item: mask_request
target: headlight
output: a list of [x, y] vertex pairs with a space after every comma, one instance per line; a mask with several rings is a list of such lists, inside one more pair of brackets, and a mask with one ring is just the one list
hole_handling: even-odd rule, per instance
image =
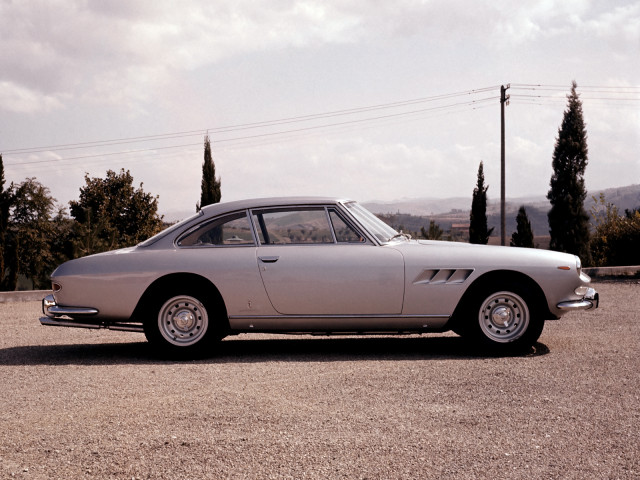
[[582, 267], [581, 265], [581, 261], [579, 257], [577, 255], [576, 258], [576, 270], [579, 277], [581, 274]]

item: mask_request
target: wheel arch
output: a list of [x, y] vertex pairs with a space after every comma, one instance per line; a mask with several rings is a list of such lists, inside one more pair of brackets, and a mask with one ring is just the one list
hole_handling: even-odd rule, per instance
[[518, 283], [526, 288], [528, 292], [532, 297], [532, 304], [529, 308], [534, 308], [536, 313], [544, 318], [554, 318], [553, 314], [550, 312], [545, 294], [537, 282], [527, 275], [521, 272], [510, 270], [494, 270], [483, 274], [474, 280], [473, 282], [467, 289], [458, 303], [451, 318], [450, 326], [456, 327], [458, 321], [463, 321], [465, 316], [466, 310], [473, 302], [475, 298], [492, 284], [499, 285], [503, 285], [506, 283]]
[[224, 323], [220, 326], [225, 330], [229, 330], [228, 316], [224, 300], [218, 288], [208, 278], [192, 273], [184, 272], [168, 274], [158, 278], [148, 286], [138, 302], [131, 319], [144, 323], [146, 314], [147, 316], [155, 301], [161, 296], [172, 293], [192, 293], [204, 295], [207, 298], [201, 298], [201, 301], [206, 301], [221, 314], [220, 321]]

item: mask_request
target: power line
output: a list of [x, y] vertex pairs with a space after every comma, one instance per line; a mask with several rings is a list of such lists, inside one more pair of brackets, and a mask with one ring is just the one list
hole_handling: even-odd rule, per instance
[[[220, 148], [220, 141], [215, 141], [219, 147], [218, 151], [224, 151], [262, 147], [284, 142], [298, 142], [317, 137], [327, 135], [327, 130], [313, 132], [293, 133], [277, 138], [257, 138], [241, 140], [227, 139]], [[381, 121], [368, 125], [355, 125], [335, 127], [330, 130], [331, 135], [347, 133], [355, 131], [361, 132], [365, 129], [378, 128], [388, 125], [396, 125], [409, 122], [413, 122], [429, 118], [452, 115], [470, 110], [463, 107], [444, 111], [435, 111], [410, 118], [396, 119]], [[154, 149], [145, 149], [141, 150], [132, 150], [121, 152], [120, 156], [127, 164], [152, 161], [156, 162], [161, 158], [167, 159], [180, 158], [186, 155], [197, 155], [198, 151], [192, 150], [173, 151], [169, 148], [160, 153]], [[66, 157], [45, 160], [56, 163], [56, 170], [64, 170], [77, 169], [80, 161], [83, 167], [89, 164], [93, 166], [103, 164], [113, 165], [114, 161], [112, 155], [107, 158], [101, 155], [94, 156]], [[35, 168], [41, 161], [13, 164], [14, 167]], [[493, 103], [484, 103], [484, 104], [471, 106], [472, 111], [493, 107]], [[201, 147], [201, 143], [183, 145], [184, 148], [193, 147]]]
[[[581, 94], [580, 99], [583, 100], [590, 100], [588, 101], [597, 100], [603, 100], [613, 102], [640, 102], [640, 98], [624, 97], [600, 97], [582, 96]], [[550, 95], [536, 95], [516, 94], [511, 95], [516, 98], [520, 98], [525, 99], [529, 98], [540, 99], [548, 99], [565, 102], [567, 97], [554, 96]]]
[[[515, 84], [511, 84], [512, 88], [517, 89], [551, 89], [557, 91], [566, 91], [568, 87], [567, 85], [556, 85], [534, 84], [517, 84], [513, 83]], [[609, 91], [632, 90], [636, 91], [640, 91], [640, 86], [610, 86], [602, 85], [590, 86], [586, 86], [578, 85], [578, 90], [588, 90], [599, 89]]]
[[190, 136], [203, 135], [207, 132], [216, 133], [225, 133], [249, 129], [261, 128], [347, 115], [351, 115], [384, 109], [398, 108], [417, 104], [437, 101], [489, 92], [498, 88], [493, 86], [452, 93], [401, 101], [327, 112], [256, 122], [188, 131], [133, 137], [85, 142], [23, 148], [19, 149], [5, 150], [4, 154], [31, 153], [37, 153], [85, 148], [90, 148], [140, 142], [181, 138]]
[[[3, 151], [5, 158], [84, 149], [103, 149], [146, 142], [154, 142], [158, 145], [148, 148], [128, 149], [55, 158], [9, 161], [4, 165], [16, 167], [45, 164], [72, 165], [74, 161], [92, 162], [107, 161], [115, 156], [129, 157], [152, 156], [157, 157], [175, 150], [200, 146], [201, 142], [164, 145], [168, 141], [212, 134], [214, 143], [234, 149], [261, 146], [279, 142], [303, 139], [329, 132], [338, 133], [359, 129], [376, 127], [421, 119], [436, 115], [453, 113], [490, 107], [499, 97], [494, 95], [478, 97], [489, 92], [494, 93], [500, 86], [491, 86], [474, 89], [412, 99], [282, 118], [203, 129], [182, 131], [159, 134], [35, 147], [29, 147]], [[613, 86], [596, 85], [578, 87], [582, 99], [596, 105], [621, 107], [636, 106], [640, 98], [640, 86]], [[567, 85], [521, 84], [511, 84], [512, 92], [511, 99], [519, 103], [530, 105], [549, 105], [566, 101], [566, 95], [553, 94], [567, 91]], [[334, 121], [317, 124], [322, 120], [342, 118], [342, 121]], [[421, 105], [425, 107], [407, 110], [407, 108]], [[290, 125], [295, 128], [278, 128]]]
[[[429, 112], [456, 108], [461, 106], [473, 109], [482, 104], [499, 98], [494, 96], [460, 102], [450, 103], [443, 105], [438, 105], [420, 109], [356, 119], [298, 128], [227, 138], [214, 138], [215, 143], [222, 143], [243, 141], [287, 135], [291, 134], [365, 123], [370, 123], [399, 118], [414, 116]], [[200, 144], [184, 144], [180, 145], [173, 145], [143, 149], [130, 150], [83, 155], [76, 156], [17, 162], [6, 162], [5, 165], [28, 165], [57, 162], [65, 160], [84, 160], [104, 156], [125, 155], [133, 153], [148, 152], [177, 148], [192, 147]], [[21, 154], [48, 153], [56, 150], [38, 150], [25, 149], [8, 151], [9, 154]], [[75, 144], [80, 148], [117, 145], [121, 143], [113, 143], [88, 142], [83, 144]], [[151, 136], [155, 140], [179, 137], [168, 134]], [[446, 98], [452, 98], [461, 94], [449, 94]], [[132, 143], [134, 139], [127, 139], [124, 143]], [[232, 130], [225, 130], [217, 129], [223, 133], [227, 133]], [[414, 104], [407, 101], [401, 103], [405, 105]], [[197, 131], [204, 135], [205, 131]], [[446, 96], [437, 96], [441, 99]], [[140, 138], [151, 138], [149, 137], [136, 137]], [[192, 135], [189, 131], [188, 135]]]

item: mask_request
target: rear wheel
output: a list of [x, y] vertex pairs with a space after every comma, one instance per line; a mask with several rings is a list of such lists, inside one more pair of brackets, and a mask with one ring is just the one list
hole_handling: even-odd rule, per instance
[[203, 300], [203, 295], [191, 292], [176, 295], [168, 294], [162, 296], [154, 305], [147, 320], [144, 324], [145, 334], [150, 343], [164, 355], [174, 357], [195, 357], [207, 352], [214, 342], [222, 338], [216, 316], [217, 312], [214, 306]]
[[544, 325], [544, 319], [538, 313], [538, 309], [533, 301], [533, 297], [525, 286], [516, 284], [512, 285], [481, 289], [473, 298], [467, 311], [459, 332], [482, 349], [498, 353], [523, 353], [532, 347], [541, 335]]

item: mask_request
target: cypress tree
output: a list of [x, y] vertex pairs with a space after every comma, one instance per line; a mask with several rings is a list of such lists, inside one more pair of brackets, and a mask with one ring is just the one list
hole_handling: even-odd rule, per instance
[[589, 218], [584, 208], [584, 202], [586, 194], [584, 175], [588, 160], [587, 136], [582, 109], [582, 103], [576, 91], [577, 85], [573, 80], [571, 92], [567, 97], [568, 102], [555, 145], [552, 162], [553, 172], [550, 182], [550, 189], [547, 195], [552, 207], [548, 213], [551, 240], [550, 249], [579, 255], [586, 264], [590, 261], [589, 241], [590, 237], [588, 225]]
[[530, 220], [529, 219], [524, 206], [520, 206], [516, 219], [517, 225], [517, 231], [513, 232], [510, 243], [511, 246], [519, 247], [534, 248], [534, 236]]
[[4, 278], [5, 272], [5, 257], [7, 253], [6, 244], [6, 235], [8, 228], [10, 201], [10, 192], [4, 190], [5, 181], [3, 159], [0, 153], [0, 290], [4, 290], [5, 282]]
[[203, 207], [212, 204], [221, 202], [221, 183], [220, 178], [216, 179], [215, 172], [215, 166], [212, 158], [210, 140], [208, 135], [206, 134], [204, 144], [204, 161], [202, 169], [201, 197], [200, 201], [196, 206], [197, 212]]
[[487, 217], [486, 213], [487, 199], [486, 193], [489, 187], [484, 184], [483, 162], [481, 161], [479, 166], [477, 178], [477, 185], [473, 192], [471, 212], [470, 211], [469, 243], [480, 244], [487, 244], [490, 236], [494, 229], [492, 226], [491, 230], [487, 228]]

